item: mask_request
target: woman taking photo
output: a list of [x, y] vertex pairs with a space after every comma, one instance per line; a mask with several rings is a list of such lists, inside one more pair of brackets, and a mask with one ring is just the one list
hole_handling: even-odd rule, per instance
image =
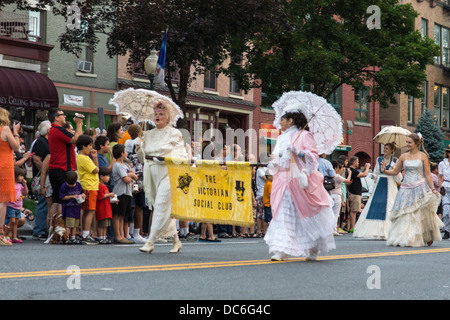
[[273, 217], [268, 229], [265, 240], [269, 247], [269, 252], [274, 254], [270, 260], [277, 261], [286, 260], [288, 255], [297, 256], [305, 256], [309, 260], [315, 260], [320, 252], [326, 252], [335, 248], [334, 236], [335, 220], [331, 205], [332, 200], [323, 186], [323, 176], [318, 170], [318, 156], [316, 143], [313, 136], [309, 131], [306, 118], [300, 111], [295, 110], [285, 113], [281, 118], [280, 123], [283, 134], [279, 137], [273, 153], [274, 159], [269, 165], [275, 173], [273, 179], [271, 201]]

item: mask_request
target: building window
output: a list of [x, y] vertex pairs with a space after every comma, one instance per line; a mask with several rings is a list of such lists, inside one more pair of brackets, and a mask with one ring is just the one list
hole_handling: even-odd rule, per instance
[[424, 95], [424, 96], [421, 100], [421, 112], [424, 113], [422, 112], [428, 108], [427, 100], [428, 102], [428, 81], [424, 81], [422, 85], [422, 91]]
[[234, 78], [232, 74], [230, 77], [230, 93], [235, 94], [240, 94], [240, 89], [237, 82]]
[[422, 38], [424, 38], [428, 36], [428, 20], [423, 18], [422, 18], [421, 23], [421, 34]]
[[[205, 73], [204, 78], [204, 88], [216, 90], [216, 84], [217, 76], [215, 70], [215, 68], [208, 68]], [[211, 61], [209, 58], [208, 61]]]
[[414, 123], [414, 97], [410, 95], [408, 95], [408, 123]]
[[39, 11], [29, 11], [29, 25], [28, 40], [31, 41], [38, 41], [41, 37], [41, 12]]
[[440, 101], [441, 96], [440, 91], [441, 91], [441, 87], [438, 85], [434, 85], [433, 92], [434, 90], [434, 121], [436, 125], [440, 125], [440, 121], [441, 115], [440, 117], [441, 111], [441, 99]]
[[442, 121], [441, 126], [444, 128], [448, 129], [449, 127], [449, 88], [447, 87], [442, 87]]
[[363, 122], [368, 123], [369, 121], [369, 95], [370, 91], [368, 87], [365, 87], [361, 89], [355, 89], [355, 96], [354, 109], [355, 121]]
[[449, 129], [449, 118], [450, 100], [450, 96], [449, 88], [441, 85], [435, 84], [434, 89], [434, 115], [435, 123], [445, 129]]
[[450, 34], [449, 29], [444, 27], [437, 24], [435, 24], [434, 31], [434, 37], [435, 43], [439, 45], [441, 48], [441, 56], [438, 56], [434, 59], [436, 64], [440, 64], [446, 67], [450, 67], [450, 55], [449, 57], [450, 51], [450, 40], [449, 38]]
[[333, 106], [340, 115], [342, 115], [342, 86], [341, 86], [332, 93], [328, 99], [329, 103]]

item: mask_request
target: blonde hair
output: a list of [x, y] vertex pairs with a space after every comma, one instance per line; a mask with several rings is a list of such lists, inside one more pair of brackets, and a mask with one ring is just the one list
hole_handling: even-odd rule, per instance
[[10, 122], [9, 117], [9, 111], [5, 109], [0, 107], [0, 126], [9, 126]]

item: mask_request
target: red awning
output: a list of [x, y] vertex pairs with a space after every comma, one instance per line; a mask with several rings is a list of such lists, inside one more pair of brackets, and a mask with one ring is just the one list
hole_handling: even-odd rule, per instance
[[30, 71], [0, 67], [0, 106], [13, 107], [18, 107], [38, 109], [47, 109], [57, 107], [59, 103], [57, 90], [52, 81], [45, 75]]

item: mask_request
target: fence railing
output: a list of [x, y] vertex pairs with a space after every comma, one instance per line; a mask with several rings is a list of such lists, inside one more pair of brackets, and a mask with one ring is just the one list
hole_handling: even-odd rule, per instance
[[18, 39], [33, 41], [37, 41], [40, 37], [39, 30], [39, 20], [37, 17], [11, 12], [0, 11], [0, 36], [5, 36]]

